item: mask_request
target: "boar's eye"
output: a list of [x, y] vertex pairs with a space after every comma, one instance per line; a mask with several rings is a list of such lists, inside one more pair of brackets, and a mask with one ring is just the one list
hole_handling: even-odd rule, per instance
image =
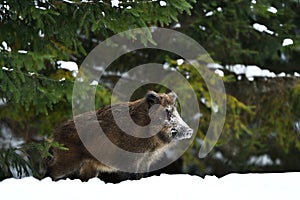
[[172, 128], [171, 131], [172, 137], [175, 137], [177, 135], [178, 131], [176, 129]]

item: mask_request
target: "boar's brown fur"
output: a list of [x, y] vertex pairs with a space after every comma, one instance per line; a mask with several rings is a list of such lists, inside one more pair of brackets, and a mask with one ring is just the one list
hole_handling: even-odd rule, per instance
[[[112, 108], [116, 109], [121, 115], [129, 106], [129, 112], [132, 119], [138, 126], [147, 126], [150, 122], [149, 111], [151, 107], [156, 104], [162, 105], [158, 109], [163, 109], [171, 106], [175, 107], [176, 96], [175, 98], [173, 94], [163, 94], [150, 91], [144, 98], [131, 102], [123, 103], [105, 107], [96, 111], [97, 122], [89, 122], [82, 126], [86, 126], [87, 134], [99, 127], [99, 123], [104, 133], [114, 144], [123, 149], [130, 152], [137, 152], [141, 153], [146, 152], [158, 152], [151, 160], [151, 162], [155, 161], [174, 137], [171, 130], [172, 127], [164, 126], [157, 134], [147, 138], [140, 138], [127, 134], [121, 130], [115, 122], [112, 113]], [[74, 120], [79, 119], [84, 119], [88, 120], [91, 116], [96, 114], [93, 112], [88, 112], [74, 117], [74, 119], [68, 121], [57, 128], [54, 133], [54, 140], [68, 148], [68, 150], [63, 150], [56, 148], [52, 148], [53, 157], [48, 164], [48, 174], [55, 180], [65, 177], [73, 173], [79, 173], [79, 178], [84, 181], [96, 176], [100, 172], [115, 172], [118, 170], [105, 165], [92, 156], [90, 152], [84, 146], [76, 130]], [[162, 112], [155, 112], [160, 116]], [[109, 152], [110, 148], [105, 150]], [[132, 132], [137, 131], [133, 129]]]

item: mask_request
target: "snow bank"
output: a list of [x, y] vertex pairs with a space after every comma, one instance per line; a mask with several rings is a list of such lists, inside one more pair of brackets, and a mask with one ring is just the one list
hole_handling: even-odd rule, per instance
[[164, 175], [147, 178], [136, 181], [125, 181], [118, 184], [107, 184], [96, 178], [90, 180], [84, 183], [79, 180], [62, 180], [54, 183], [50, 178], [46, 178], [40, 181], [31, 177], [20, 179], [6, 179], [0, 183], [0, 191], [2, 199], [44, 199], [42, 200], [67, 199], [128, 199], [133, 200], [137, 199], [141, 200], [156, 199], [174, 199], [187, 200], [191, 199], [195, 200], [200, 199], [240, 199], [247, 200], [270, 199], [274, 200], [279, 199], [298, 199], [298, 182], [300, 179], [300, 173], [283, 173], [279, 174], [231, 174], [219, 179], [213, 176], [206, 176], [205, 179], [196, 176], [182, 175]]

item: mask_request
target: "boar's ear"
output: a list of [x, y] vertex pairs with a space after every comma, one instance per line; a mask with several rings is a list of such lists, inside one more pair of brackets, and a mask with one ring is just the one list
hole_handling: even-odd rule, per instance
[[177, 96], [175, 92], [171, 92], [167, 94], [173, 102], [175, 105], [176, 102]]
[[145, 97], [147, 102], [149, 106], [150, 107], [155, 104], [160, 104], [160, 100], [161, 100], [158, 94], [153, 91], [149, 91], [146, 95], [146, 97]]

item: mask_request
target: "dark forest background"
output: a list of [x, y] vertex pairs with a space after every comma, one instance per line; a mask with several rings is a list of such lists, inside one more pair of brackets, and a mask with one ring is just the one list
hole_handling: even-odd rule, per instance
[[[111, 88], [103, 86], [113, 86], [119, 78], [121, 74], [138, 65], [151, 62], [161, 63], [183, 74], [189, 73], [193, 77], [188, 80], [196, 90], [201, 111], [197, 136], [189, 150], [175, 163], [155, 173], [188, 173], [202, 176], [209, 174], [220, 176], [233, 172], [245, 173], [254, 172], [273, 172], [300, 171], [300, 40], [300, 2], [296, 0], [256, 0], [196, 1], [191, 0], [153, 1], [119, 1], [117, 6], [110, 1], [84, 1], [36, 0], [27, 1], [15, 0], [0, 0], [0, 180], [10, 177], [22, 177], [31, 175], [43, 179], [44, 169], [43, 159], [49, 156], [48, 150], [50, 146], [62, 146], [51, 141], [53, 129], [60, 123], [72, 117], [72, 89], [75, 78], [73, 72], [60, 67], [60, 61], [71, 61], [80, 66], [87, 54], [102, 41], [115, 34], [132, 28], [157, 26], [177, 30], [191, 37], [204, 47], [223, 72], [227, 98], [227, 112], [225, 125], [219, 141], [207, 157], [200, 159], [198, 153], [209, 123], [211, 111], [210, 97], [203, 79], [193, 78], [194, 72], [188, 62], [178, 62], [179, 56], [160, 51], [147, 49], [126, 54], [115, 61], [109, 68], [110, 73], [106, 74], [97, 87], [96, 106], [100, 107], [110, 103]], [[278, 74], [284, 72], [285, 76], [265, 77], [256, 77], [250, 80], [243, 74], [238, 75], [231, 70], [236, 64], [257, 66]], [[151, 40], [150, 35], [145, 38], [137, 38], [146, 42]], [[135, 35], [124, 36], [134, 39]], [[283, 41], [293, 41], [288, 44]]]

